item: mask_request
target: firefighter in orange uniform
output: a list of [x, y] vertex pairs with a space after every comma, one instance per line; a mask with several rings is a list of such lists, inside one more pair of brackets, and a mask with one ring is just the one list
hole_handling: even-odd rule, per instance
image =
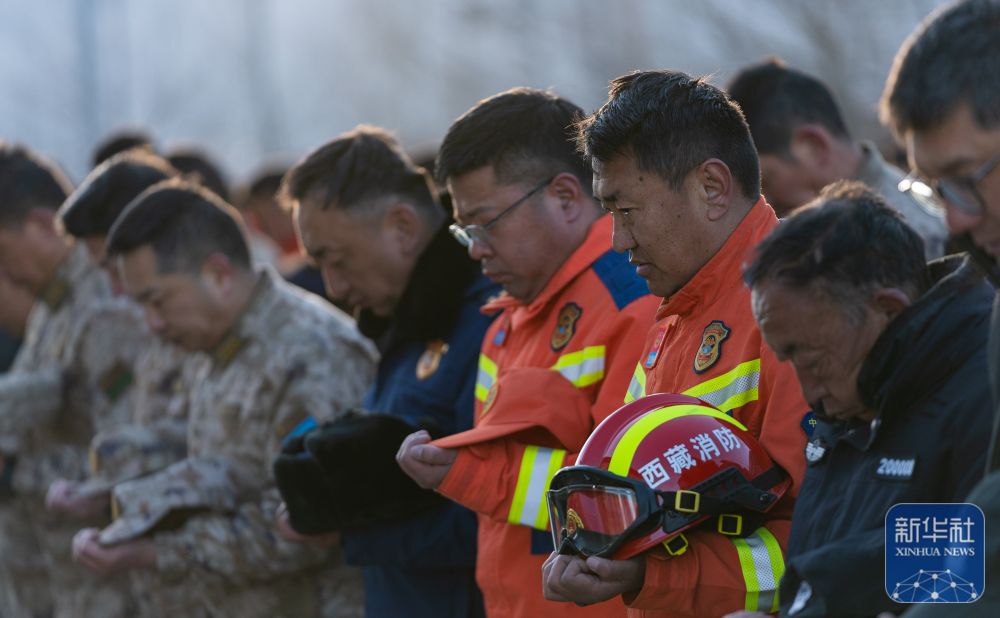
[[760, 195], [759, 163], [741, 111], [717, 88], [682, 73], [661, 71], [628, 74], [612, 82], [609, 102], [580, 125], [580, 143], [594, 166], [595, 195], [614, 218], [614, 248], [627, 252], [653, 293], [664, 298], [627, 392], [626, 402], [660, 391], [694, 396], [729, 414], [748, 428], [772, 458], [793, 479], [793, 488], [762, 521], [725, 534], [705, 526], [686, 533], [686, 543], [655, 548], [632, 559], [619, 561], [552, 554], [543, 569], [547, 598], [589, 604], [622, 594], [632, 616], [718, 616], [735, 610], [777, 611], [777, 585], [784, 570], [783, 550], [789, 531], [793, 499], [804, 472], [804, 451], [811, 416], [790, 363], [779, 363], [764, 343], [752, 317], [749, 292], [741, 282], [741, 273], [754, 248], [778, 223], [773, 211]]
[[[483, 101], [456, 121], [445, 138], [437, 162], [437, 173], [452, 195], [457, 224], [451, 229], [491, 278], [502, 284], [506, 292], [483, 309], [498, 314], [483, 342], [476, 388], [476, 427], [462, 440], [433, 445], [425, 433], [412, 434], [403, 444], [397, 457], [402, 468], [424, 487], [430, 487], [479, 514], [477, 577], [489, 616], [610, 616], [626, 614], [619, 599], [587, 610], [544, 600], [539, 572], [552, 547], [545, 493], [553, 473], [570, 464], [592, 428], [619, 407], [658, 304], [624, 256], [611, 249], [612, 220], [603, 215], [590, 193], [591, 171], [575, 151], [572, 124], [583, 116], [579, 108], [549, 92], [517, 88]], [[521, 418], [545, 419], [542, 424], [555, 429], [502, 436], [488, 428], [491, 418], [504, 419], [513, 413]], [[543, 368], [527, 377], [519, 370]]]

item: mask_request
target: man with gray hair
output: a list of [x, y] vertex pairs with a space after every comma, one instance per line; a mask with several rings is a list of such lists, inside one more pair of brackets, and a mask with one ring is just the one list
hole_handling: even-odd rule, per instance
[[[998, 285], [997, 259], [1000, 254], [1000, 56], [1000, 0], [965, 0], [946, 6], [929, 16], [905, 41], [895, 60], [882, 98], [882, 117], [904, 144], [915, 174], [899, 185], [902, 190], [937, 195], [945, 207], [945, 218], [951, 232], [969, 241], [973, 256]], [[987, 516], [986, 528], [1000, 530], [1000, 450], [997, 443], [1000, 430], [1000, 414], [995, 413], [993, 430], [985, 477], [966, 499], [979, 505]], [[968, 608], [963, 615], [997, 616], [1000, 593], [1000, 535], [989, 534], [986, 553], [987, 591], [982, 599]], [[995, 406], [1000, 398], [1000, 314], [995, 305], [989, 340], [990, 378]], [[913, 615], [933, 615], [939, 611], [928, 605], [914, 610]]]
[[789, 218], [761, 243], [743, 277], [751, 290], [754, 315], [764, 338], [779, 359], [793, 364], [804, 395], [815, 412], [815, 425], [805, 451], [807, 470], [798, 495], [780, 588], [782, 616], [869, 615], [900, 608], [884, 590], [885, 522], [890, 507], [902, 503], [960, 502], [981, 476], [990, 422], [988, 385], [980, 378], [986, 371], [986, 352], [981, 343], [987, 332], [992, 290], [976, 268], [957, 255], [925, 266], [922, 240], [879, 196], [861, 184], [842, 182], [824, 189], [819, 198]]

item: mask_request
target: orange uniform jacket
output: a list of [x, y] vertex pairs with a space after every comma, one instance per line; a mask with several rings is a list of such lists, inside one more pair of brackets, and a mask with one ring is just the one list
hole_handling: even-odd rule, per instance
[[662, 549], [647, 552], [645, 583], [639, 594], [627, 600], [630, 616], [720, 616], [737, 609], [777, 611], [777, 584], [784, 570], [783, 551], [788, 537], [793, 498], [804, 475], [804, 453], [809, 406], [805, 403], [792, 365], [778, 361], [764, 343], [751, 312], [750, 293], [741, 280], [743, 266], [752, 256], [753, 249], [778, 223], [773, 210], [762, 199], [756, 203], [721, 249], [691, 280], [660, 306], [626, 397], [626, 402], [653, 393], [682, 393], [695, 396], [731, 414], [748, 428], [772, 457], [793, 479], [793, 491], [774, 507], [765, 526], [746, 538], [727, 537], [703, 527], [686, 534], [690, 545], [684, 554], [672, 558]]
[[[476, 389], [476, 422], [490, 412], [494, 399], [498, 410], [510, 389], [520, 388], [517, 380], [503, 380], [509, 370], [530, 367], [550, 367], [553, 386], [568, 380], [587, 401], [585, 405], [569, 405], [560, 398], [538, 397], [536, 417], [550, 419], [573, 413], [587, 418], [569, 418], [566, 422], [588, 424], [581, 437], [619, 407], [658, 304], [625, 256], [611, 251], [611, 218], [603, 217], [593, 224], [585, 240], [553, 276], [539, 296], [526, 306], [505, 295], [485, 306], [484, 312], [501, 312], [484, 338]], [[541, 565], [553, 549], [544, 492], [556, 470], [572, 463], [583, 442], [571, 444], [524, 444], [511, 437], [459, 449], [456, 461], [437, 491], [479, 514], [477, 577], [489, 617], [624, 616], [626, 612], [619, 599], [588, 608], [546, 601], [542, 595]]]

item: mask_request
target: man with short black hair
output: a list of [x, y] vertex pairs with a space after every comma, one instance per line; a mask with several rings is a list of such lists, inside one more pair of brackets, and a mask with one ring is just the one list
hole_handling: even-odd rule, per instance
[[764, 194], [781, 217], [815, 198], [823, 187], [838, 180], [849, 179], [859, 180], [883, 195], [891, 207], [897, 210], [924, 240], [928, 260], [943, 255], [946, 230], [941, 216], [931, 210], [928, 201], [900, 193], [895, 187], [905, 174], [884, 160], [873, 142], [853, 140], [831, 91], [820, 80], [786, 65], [777, 58], [740, 69], [727, 86], [728, 93], [740, 106], [748, 122], [760, 159]]
[[797, 501], [780, 593], [782, 616], [870, 615], [903, 608], [888, 597], [884, 585], [886, 515], [894, 504], [907, 503], [961, 502], [981, 476], [988, 441], [990, 394], [986, 381], [975, 379], [987, 370], [986, 348], [980, 345], [987, 332], [992, 290], [975, 267], [958, 255], [925, 266], [922, 241], [878, 195], [859, 183], [839, 183], [825, 188], [818, 199], [790, 217], [759, 245], [744, 277], [752, 293], [754, 314], [765, 340], [779, 358], [793, 364], [805, 398], [815, 410], [817, 423], [805, 452], [808, 466]]
[[[450, 449], [431, 444], [426, 431], [409, 436], [397, 456], [403, 469], [423, 487], [431, 488], [480, 514], [477, 577], [489, 616], [605, 616], [625, 613], [616, 601], [585, 610], [544, 600], [537, 572], [552, 548], [544, 490], [559, 466], [571, 463], [591, 430], [619, 406], [634, 359], [639, 355], [642, 337], [652, 320], [656, 302], [623, 257], [611, 250], [611, 221], [601, 213], [591, 194], [591, 171], [575, 150], [572, 124], [583, 115], [578, 107], [551, 92], [517, 87], [480, 102], [453, 123], [442, 144], [437, 161], [437, 174], [452, 196], [456, 224], [450, 228], [489, 278], [502, 285], [506, 292], [483, 309], [497, 316], [482, 343], [476, 389], [476, 427], [462, 437], [446, 436]], [[511, 428], [535, 425], [536, 431], [518, 434]], [[512, 417], [520, 418], [514, 425], [500, 420]]]
[[[135, 358], [145, 344], [147, 333], [135, 308], [113, 298], [109, 279], [82, 244], [58, 231], [57, 211], [69, 191], [69, 184], [53, 166], [25, 148], [2, 143], [0, 147], [0, 268], [16, 283], [28, 289], [37, 299], [30, 317], [26, 337], [12, 370], [0, 379], [0, 435], [15, 444], [16, 463], [8, 473], [22, 514], [21, 526], [5, 526], [5, 533], [29, 543], [30, 533], [19, 528], [30, 526], [49, 570], [50, 586], [49, 595], [55, 616], [120, 616], [126, 611], [126, 587], [120, 582], [98, 579], [71, 562], [70, 539], [78, 524], [44, 508], [48, 492], [58, 479], [81, 480], [86, 479], [88, 442], [94, 433], [121, 422], [127, 415]], [[29, 596], [33, 581], [18, 582]]]
[[[427, 171], [414, 165], [394, 137], [379, 128], [361, 126], [316, 149], [290, 171], [285, 180], [285, 196], [292, 206], [302, 243], [321, 271], [332, 299], [352, 303], [358, 310], [360, 329], [378, 342], [382, 355], [376, 377], [363, 402], [366, 410], [404, 420], [406, 433], [425, 426], [445, 435], [471, 428], [477, 359], [481, 342], [491, 319], [478, 311], [497, 290], [480, 273], [477, 265], [447, 230], [448, 221]], [[365, 614], [371, 618], [395, 616], [468, 618], [483, 615], [481, 595], [475, 583], [476, 523], [474, 514], [427, 491], [433, 501], [430, 507], [414, 504], [400, 510], [396, 497], [386, 496], [387, 505], [396, 505], [389, 522], [341, 532], [345, 561], [362, 566], [365, 577]], [[388, 478], [367, 478], [365, 483], [384, 483], [387, 493], [414, 483], [400, 472], [391, 455], [370, 462], [373, 470], [388, 468], [396, 473]], [[336, 486], [349, 486], [353, 473], [337, 472], [337, 461], [327, 461], [325, 467]], [[324, 433], [320, 428], [308, 439], [322, 442]], [[354, 440], [360, 450], [366, 437], [359, 432]], [[351, 462], [354, 467], [370, 463], [364, 460]]]
[[[112, 156], [96, 167], [60, 207], [58, 218], [63, 230], [87, 248], [93, 261], [111, 272], [105, 254], [106, 236], [113, 223], [127, 205], [147, 188], [177, 174], [163, 159], [143, 150], [130, 150]], [[180, 432], [175, 426], [178, 414], [186, 414], [186, 408], [181, 403], [173, 407], [181, 409], [170, 414], [165, 411], [171, 407], [168, 401], [178, 397], [176, 381], [183, 372], [188, 356], [168, 344], [161, 343], [148, 336], [137, 307], [125, 297], [113, 301], [132, 316], [130, 321], [120, 320], [115, 327], [122, 343], [130, 330], [136, 330], [144, 335], [141, 340], [135, 339], [136, 354], [128, 403], [121, 406], [123, 415], [112, 422], [103, 423], [91, 443], [89, 473], [93, 475], [99, 458], [97, 454], [105, 432], [115, 433], [121, 425], [139, 422], [148, 426], [163, 422], [164, 433], [173, 441]], [[106, 514], [109, 502], [108, 491], [93, 491], [92, 483], [71, 479], [59, 479], [50, 484], [45, 503], [49, 510], [66, 516], [87, 519]], [[174, 416], [174, 422], [166, 421], [167, 416]]]
[[[660, 616], [718, 615], [739, 609], [771, 611], [777, 608], [776, 586], [783, 570], [782, 549], [788, 534], [793, 503], [803, 471], [802, 453], [809, 410], [796, 387], [791, 367], [778, 361], [763, 343], [750, 311], [749, 295], [740, 282], [739, 269], [755, 244], [777, 225], [776, 215], [760, 194], [758, 161], [749, 130], [739, 108], [721, 91], [702, 80], [673, 70], [629, 73], [612, 81], [608, 101], [579, 125], [578, 144], [594, 167], [594, 193], [614, 220], [614, 248], [625, 253], [662, 302], [627, 391], [626, 402], [658, 392], [692, 395], [733, 416], [753, 434], [771, 457], [793, 480], [793, 489], [760, 520], [741, 520], [738, 526], [715, 528], [718, 519], [628, 561], [552, 554], [542, 571], [549, 599], [588, 604], [621, 595], [631, 615]], [[675, 475], [688, 468], [676, 462]], [[711, 466], [710, 457], [700, 456], [699, 461]]]
[[[188, 615], [295, 616], [318, 614], [319, 570], [325, 554], [275, 539], [272, 515], [279, 501], [269, 465], [285, 438], [355, 406], [371, 378], [376, 352], [358, 333], [352, 321], [320, 299], [287, 285], [270, 271], [254, 271], [238, 214], [213, 193], [188, 183], [168, 180], [145, 191], [123, 212], [109, 233], [107, 247], [130, 297], [143, 307], [149, 328], [159, 336], [189, 351], [204, 351], [212, 358], [195, 377], [199, 387], [191, 396], [188, 427], [188, 458], [161, 472], [115, 488], [115, 501], [121, 512], [169, 518], [169, 526], [156, 519], [138, 527], [135, 517], [118, 520], [105, 530], [80, 530], [73, 542], [75, 559], [99, 573], [142, 570], [151, 611]], [[230, 471], [231, 484], [221, 493], [200, 479], [216, 478], [219, 465]], [[176, 511], [178, 496], [187, 496], [182, 509]], [[219, 500], [235, 508], [219, 509]]]
[[[990, 274], [994, 285], [1000, 284], [997, 267], [1000, 250], [1000, 64], [996, 60], [1000, 55], [1000, 0], [963, 0], [934, 11], [906, 40], [896, 56], [882, 99], [882, 117], [904, 144], [914, 173], [899, 188], [936, 196], [945, 208], [945, 218], [951, 232], [972, 242], [974, 259]], [[984, 509], [987, 529], [1000, 529], [1000, 413], [995, 413], [986, 477], [967, 498]], [[995, 616], [1000, 599], [1000, 547], [995, 534], [987, 534], [986, 595], [968, 610], [967, 615]], [[1000, 400], [1000, 313], [995, 304], [989, 338], [989, 374], [995, 406]], [[929, 606], [913, 609], [914, 615], [934, 615], [938, 610]]]

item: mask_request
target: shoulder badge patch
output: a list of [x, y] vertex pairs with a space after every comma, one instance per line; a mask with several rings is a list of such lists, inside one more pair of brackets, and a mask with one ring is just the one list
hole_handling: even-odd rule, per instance
[[576, 328], [576, 324], [582, 314], [582, 308], [575, 303], [571, 302], [561, 308], [557, 317], [556, 326], [552, 334], [550, 342], [550, 346], [553, 351], [558, 351], [564, 348], [570, 341], [575, 333]]
[[702, 373], [712, 367], [718, 361], [721, 356], [723, 342], [729, 335], [731, 331], [722, 321], [714, 320], [703, 330], [702, 341], [695, 356], [693, 368], [695, 373]]
[[128, 366], [121, 361], [119, 361], [103, 373], [99, 379], [99, 385], [101, 390], [110, 402], [114, 402], [131, 386], [134, 380], [133, 374]]
[[427, 344], [427, 348], [418, 361], [416, 367], [416, 377], [420, 380], [424, 380], [435, 374], [439, 367], [442, 357], [449, 351], [449, 345], [442, 340], [434, 340]]

